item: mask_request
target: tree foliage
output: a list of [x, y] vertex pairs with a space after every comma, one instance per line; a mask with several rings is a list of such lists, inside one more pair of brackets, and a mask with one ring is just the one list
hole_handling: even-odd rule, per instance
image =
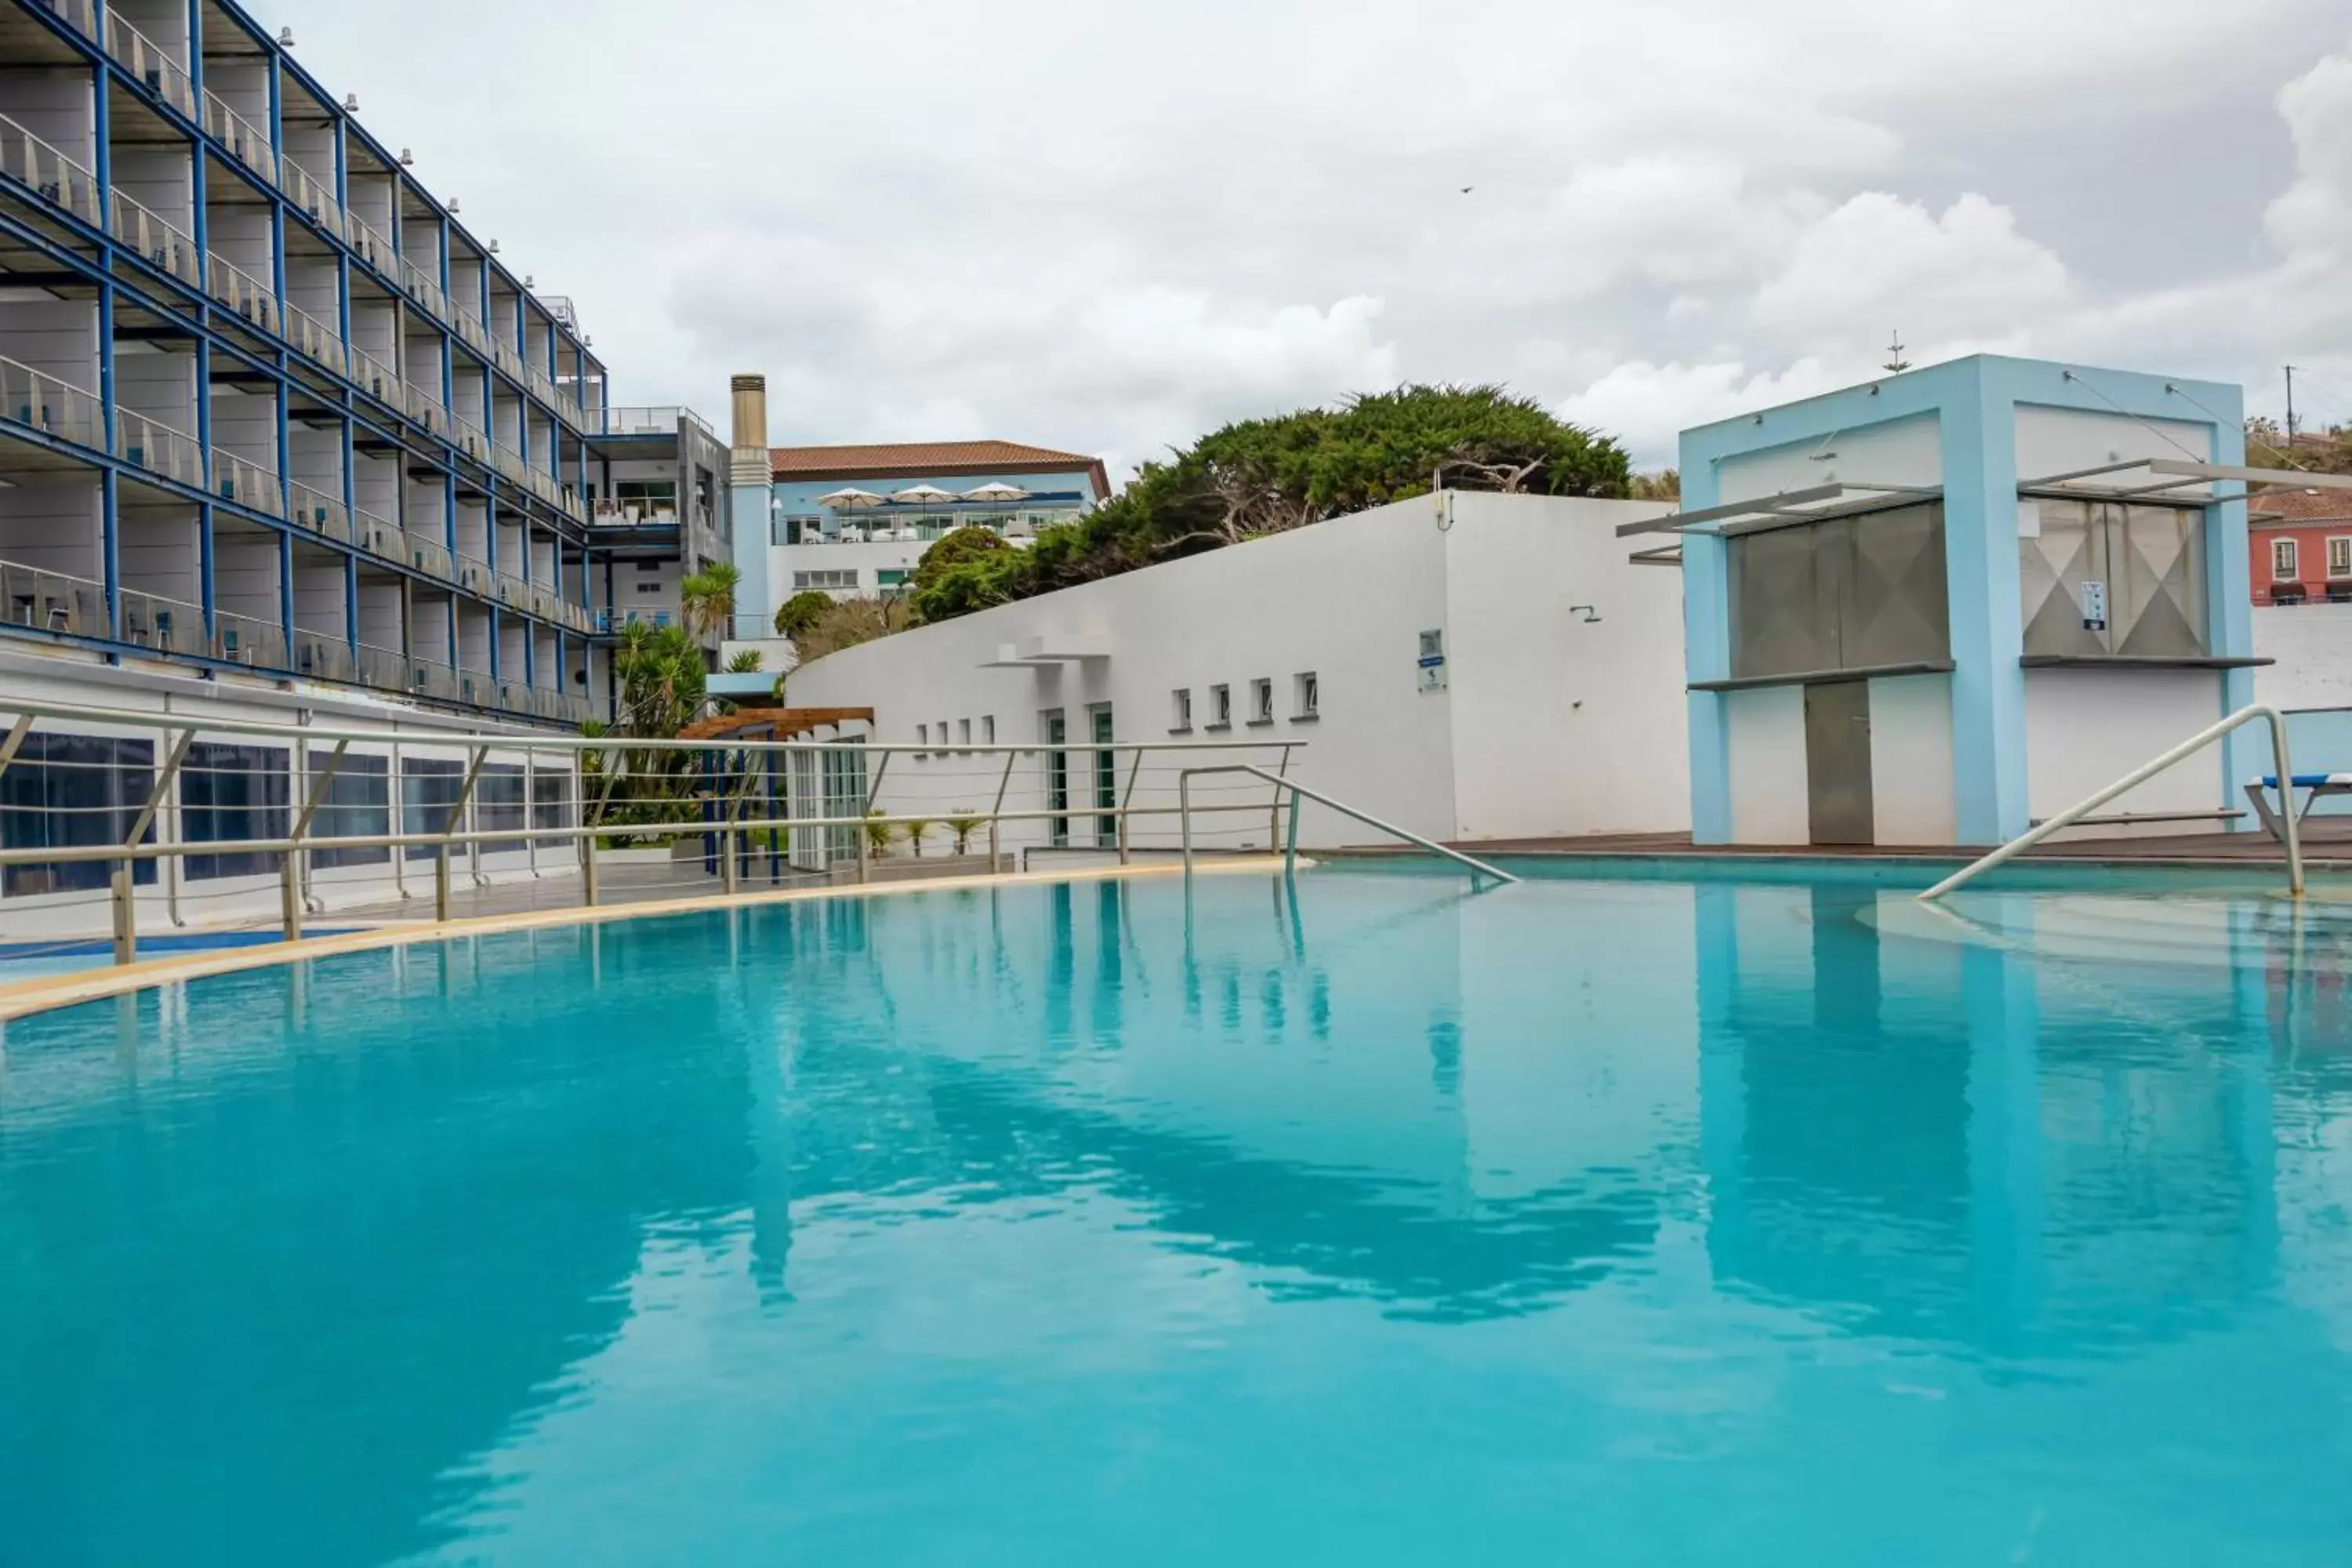
[[917, 616], [934, 621], [1190, 554], [1276, 533], [1444, 488], [1572, 496], [1623, 497], [1629, 489], [1628, 458], [1613, 439], [1558, 419], [1537, 402], [1492, 386], [1417, 385], [1354, 398], [1336, 409], [1317, 408], [1229, 425], [1161, 462], [1147, 463], [1126, 490], [1075, 522], [1045, 530], [1028, 550], [962, 548], [925, 580], [928, 553], [908, 595]]
[[680, 614], [689, 628], [704, 636], [724, 636], [730, 627], [735, 605], [735, 595], [740, 584], [741, 572], [733, 563], [715, 563], [680, 580]]
[[[623, 626], [613, 657], [613, 671], [619, 683], [619, 720], [613, 727], [592, 721], [582, 729], [589, 738], [673, 738], [701, 711], [706, 698], [707, 676], [702, 651], [686, 627], [674, 625], [656, 627], [638, 620]], [[671, 804], [692, 792], [691, 754], [670, 749], [620, 747], [607, 752], [584, 753], [582, 765], [592, 821], [600, 826], [653, 821], [676, 813]]]
[[905, 599], [896, 597], [855, 597], [828, 602], [824, 609], [792, 640], [801, 664], [904, 628], [911, 621]]
[[834, 602], [830, 595], [819, 590], [806, 590], [794, 595], [779, 606], [773, 618], [775, 635], [797, 643], [800, 636], [823, 616]]

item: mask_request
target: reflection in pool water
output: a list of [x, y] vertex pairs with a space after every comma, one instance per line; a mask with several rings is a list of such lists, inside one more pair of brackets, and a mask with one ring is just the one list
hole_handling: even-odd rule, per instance
[[[1475, 899], [1428, 878], [1347, 871], [1281, 885], [1238, 877], [898, 896], [496, 938], [225, 978], [11, 1025], [0, 1064], [0, 1562], [1380, 1562], [2322, 1563], [2352, 1561], [2352, 1032], [2332, 951], [2283, 947], [2256, 907], [2213, 903], [2200, 963], [2141, 963], [1897, 931], [1865, 888], [1539, 882]], [[2014, 933], [2057, 907], [2010, 894], [1973, 907]]]

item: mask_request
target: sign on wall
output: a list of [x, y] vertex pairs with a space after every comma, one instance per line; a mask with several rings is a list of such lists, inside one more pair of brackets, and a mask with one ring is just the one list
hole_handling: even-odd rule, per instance
[[2082, 582], [2080, 592], [2083, 623], [2085, 630], [2105, 631], [2107, 626], [2107, 605], [2106, 584], [2104, 580], [2086, 579]]
[[1445, 689], [1447, 684], [1446, 659], [1444, 646], [1444, 633], [1442, 628], [1420, 631], [1417, 664], [1418, 689], [1424, 692]]

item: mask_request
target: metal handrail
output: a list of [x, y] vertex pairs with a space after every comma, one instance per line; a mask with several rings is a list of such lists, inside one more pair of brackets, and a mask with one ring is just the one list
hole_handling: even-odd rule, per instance
[[1920, 902], [1937, 900], [2080, 820], [2105, 805], [2224, 736], [2258, 719], [2268, 721], [2273, 744], [2274, 778], [2279, 794], [2291, 896], [2301, 898], [2305, 888], [2300, 835], [2292, 803], [2293, 776], [2285, 717], [2276, 707], [2254, 703], [2240, 710], [2138, 767], [2057, 816], [2027, 831], [1916, 896]]
[[1284, 855], [1286, 872], [1295, 872], [1300, 800], [1311, 800], [1375, 829], [1449, 858], [1470, 868], [1475, 891], [1481, 875], [1504, 884], [1517, 883], [1519, 879], [1484, 861], [1354, 808], [1286, 777], [1252, 764], [1227, 764], [1182, 770], [1179, 775], [1179, 810], [1184, 868], [1189, 876], [1192, 868], [1192, 839], [1191, 825], [1190, 781], [1197, 775], [1241, 773], [1255, 776], [1275, 786], [1277, 794], [1289, 791], [1290, 804]]

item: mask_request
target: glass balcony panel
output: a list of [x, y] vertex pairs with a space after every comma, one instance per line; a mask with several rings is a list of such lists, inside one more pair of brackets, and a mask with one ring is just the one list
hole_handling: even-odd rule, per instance
[[13, 121], [0, 115], [0, 173], [28, 187], [44, 199], [95, 227], [100, 221], [96, 183], [90, 171]]

